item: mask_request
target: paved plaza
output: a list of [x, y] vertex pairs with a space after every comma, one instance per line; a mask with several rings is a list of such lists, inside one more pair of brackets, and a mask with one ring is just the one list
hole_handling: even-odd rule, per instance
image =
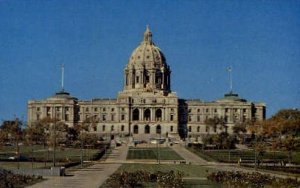
[[107, 158], [105, 161], [100, 161], [93, 165], [89, 167], [72, 172], [67, 174], [67, 176], [53, 177], [47, 177], [46, 176], [47, 180], [29, 187], [31, 188], [69, 188], [67, 187], [74, 188], [97, 188], [104, 183], [107, 178], [118, 169], [121, 165], [120, 161], [125, 161], [126, 159], [128, 149], [126, 145], [113, 149], [111, 154]]

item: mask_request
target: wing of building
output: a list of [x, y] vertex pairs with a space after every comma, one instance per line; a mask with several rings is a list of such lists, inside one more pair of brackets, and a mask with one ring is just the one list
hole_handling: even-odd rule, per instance
[[264, 103], [253, 103], [239, 97], [238, 95], [231, 92], [227, 94], [223, 98], [210, 102], [204, 102], [200, 100], [179, 99], [175, 92], [171, 91], [171, 70], [162, 51], [153, 43], [151, 30], [147, 27], [142, 41], [138, 47], [133, 51], [124, 70], [124, 86], [123, 90], [119, 92], [116, 99], [93, 99], [86, 101], [73, 97], [67, 92], [63, 90], [48, 98], [43, 100], [30, 100], [28, 103], [28, 126], [46, 117], [51, 118], [55, 118], [63, 122], [69, 126], [82, 123], [88, 123], [91, 125], [89, 131], [100, 136], [107, 135], [124, 136], [131, 135], [136, 139], [141, 139], [145, 140], [152, 137], [167, 137], [180, 138], [187, 136], [197, 138], [207, 134], [217, 133], [218, 130], [212, 129], [205, 123], [207, 119], [217, 117], [223, 119], [230, 134], [231, 128], [234, 124], [253, 119], [257, 120], [261, 120], [265, 119], [265, 115], [266, 107]]

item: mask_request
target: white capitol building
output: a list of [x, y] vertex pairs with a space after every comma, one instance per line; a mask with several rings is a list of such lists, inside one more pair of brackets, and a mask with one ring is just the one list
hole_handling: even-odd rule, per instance
[[102, 99], [80, 100], [63, 90], [48, 98], [41, 100], [28, 100], [28, 126], [46, 117], [58, 119], [69, 126], [73, 126], [79, 123], [90, 123], [89, 132], [100, 136], [110, 134], [118, 136], [132, 135], [134, 139], [146, 139], [158, 136], [179, 138], [187, 137], [197, 139], [204, 135], [217, 133], [220, 129], [215, 129], [205, 124], [205, 119], [217, 117], [224, 119], [228, 133], [232, 131], [231, 127], [238, 123], [251, 119], [260, 120], [265, 119], [265, 115], [266, 107], [264, 103], [253, 103], [241, 98], [236, 94], [230, 92], [220, 99], [210, 102], [206, 102], [199, 100], [192, 100], [179, 98], [171, 89], [171, 70], [162, 51], [153, 43], [152, 34], [147, 26], [143, 40], [137, 48], [132, 53], [124, 70], [124, 86], [115, 99]]

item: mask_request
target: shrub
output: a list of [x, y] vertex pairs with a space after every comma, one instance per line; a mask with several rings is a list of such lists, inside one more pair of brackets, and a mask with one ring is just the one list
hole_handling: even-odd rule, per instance
[[0, 169], [0, 188], [7, 188], [20, 187], [24, 187], [27, 185], [33, 184], [33, 183], [42, 179], [42, 177], [40, 176], [36, 177], [36, 176], [27, 175], [23, 175], [15, 174], [10, 171], [4, 170], [5, 169]]
[[269, 175], [263, 174], [256, 172], [250, 173], [246, 173], [238, 171], [232, 171], [234, 172], [226, 171], [217, 171], [219, 172], [214, 172], [210, 174], [207, 178], [211, 181], [217, 182], [220, 183], [225, 184], [231, 187], [256, 187], [254, 188], [263, 187], [294, 187], [298, 187], [300, 186], [300, 182], [296, 179], [286, 178], [287, 179], [273, 177]]
[[183, 187], [183, 179], [182, 181], [183, 174], [179, 172], [170, 171], [168, 172], [160, 172], [151, 173], [147, 171], [140, 171], [130, 172], [124, 171], [119, 173], [115, 173], [106, 181], [105, 186], [108, 187], [132, 188], [135, 187], [143, 187], [145, 183], [156, 183], [157, 188], [158, 187], [166, 187], [179, 188]]

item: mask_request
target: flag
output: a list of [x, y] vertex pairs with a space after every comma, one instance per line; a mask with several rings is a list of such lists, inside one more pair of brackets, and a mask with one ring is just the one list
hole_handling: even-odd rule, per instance
[[227, 72], [231, 72], [232, 70], [231, 66], [227, 67], [226, 70]]

